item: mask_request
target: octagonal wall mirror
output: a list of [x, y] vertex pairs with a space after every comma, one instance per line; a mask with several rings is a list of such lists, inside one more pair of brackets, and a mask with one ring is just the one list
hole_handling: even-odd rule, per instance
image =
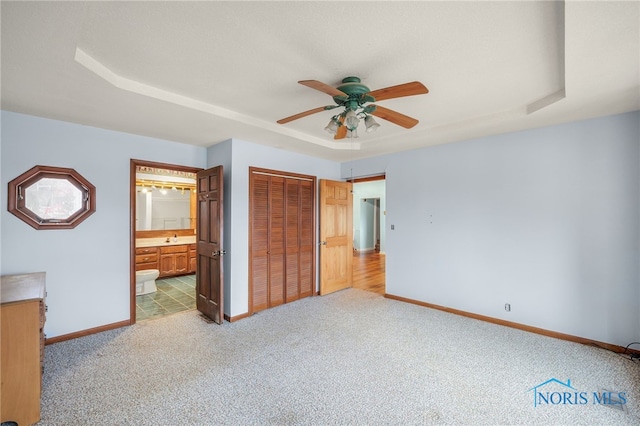
[[95, 187], [74, 169], [37, 165], [8, 183], [8, 211], [35, 229], [70, 229], [75, 227], [95, 212]]

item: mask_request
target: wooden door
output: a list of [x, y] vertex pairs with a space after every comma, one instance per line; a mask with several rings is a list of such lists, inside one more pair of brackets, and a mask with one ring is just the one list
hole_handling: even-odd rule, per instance
[[197, 201], [198, 205], [197, 222], [197, 241], [196, 304], [198, 310], [218, 324], [222, 324], [224, 319], [223, 306], [223, 274], [222, 255], [225, 253], [223, 249], [223, 167], [219, 166], [211, 169], [201, 171], [197, 173]]
[[252, 174], [250, 182], [250, 233], [250, 261], [251, 289], [250, 309], [252, 313], [283, 304], [285, 300], [285, 255], [284, 251], [285, 235], [285, 201], [284, 197], [285, 181], [284, 177], [259, 174]]
[[301, 180], [299, 184], [300, 186], [300, 208], [299, 255], [299, 293], [300, 298], [308, 297], [315, 294], [316, 288], [315, 269], [316, 259], [316, 240], [315, 236], [316, 224], [315, 220], [316, 214], [316, 186], [315, 181], [307, 180]]
[[323, 295], [351, 287], [352, 277], [353, 241], [352, 220], [352, 184], [347, 182], [320, 180], [320, 294]]
[[284, 252], [285, 234], [285, 178], [271, 175], [269, 190], [269, 242], [268, 255], [269, 273], [268, 296], [268, 307], [274, 307], [285, 303], [285, 256]]
[[315, 294], [315, 178], [310, 176], [296, 175], [271, 170], [250, 168], [249, 229], [249, 311], [253, 313]]
[[286, 263], [286, 303], [300, 299], [300, 283], [299, 279], [300, 261], [300, 246], [299, 242], [300, 236], [300, 206], [299, 181], [296, 179], [287, 179], [285, 183], [286, 209], [286, 225], [285, 230], [286, 236], [285, 241]]
[[286, 289], [285, 294], [287, 303], [313, 295], [315, 288], [314, 266], [315, 262], [314, 214], [315, 198], [315, 186], [312, 180], [292, 179], [286, 179], [286, 208], [285, 248], [286, 258]]
[[270, 176], [252, 173], [250, 179], [249, 222], [250, 233], [249, 240], [249, 254], [250, 258], [249, 271], [250, 286], [249, 301], [249, 307], [251, 314], [269, 308], [268, 297], [269, 275], [269, 189]]

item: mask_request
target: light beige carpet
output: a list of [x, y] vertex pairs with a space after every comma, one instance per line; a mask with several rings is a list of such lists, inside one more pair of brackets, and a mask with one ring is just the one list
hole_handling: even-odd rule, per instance
[[[640, 365], [605, 350], [549, 338], [388, 299], [353, 288], [323, 297], [313, 297], [272, 309], [234, 323], [221, 326], [205, 322], [196, 310], [46, 347], [41, 425], [411, 425], [434, 424], [476, 425], [497, 424], [570, 424], [609, 425], [640, 424]], [[586, 392], [588, 404], [534, 404], [535, 391], [553, 393]], [[624, 410], [592, 402], [591, 393], [603, 389], [625, 393]], [[553, 378], [570, 385], [574, 391], [554, 381], [536, 390], [530, 389]]]

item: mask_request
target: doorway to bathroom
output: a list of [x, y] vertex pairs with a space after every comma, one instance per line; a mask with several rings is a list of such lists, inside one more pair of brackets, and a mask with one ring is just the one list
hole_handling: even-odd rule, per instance
[[197, 291], [196, 272], [197, 257], [196, 240], [197, 209], [196, 174], [203, 169], [191, 167], [132, 159], [130, 167], [131, 252], [130, 257], [131, 283], [130, 322], [152, 319], [196, 308]]

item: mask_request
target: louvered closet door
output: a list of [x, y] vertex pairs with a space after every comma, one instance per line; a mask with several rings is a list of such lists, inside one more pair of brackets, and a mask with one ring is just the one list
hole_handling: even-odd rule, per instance
[[300, 262], [299, 270], [300, 292], [300, 298], [311, 296], [315, 290], [315, 238], [314, 234], [315, 226], [314, 216], [315, 210], [315, 182], [300, 180], [300, 237], [299, 256]]
[[251, 181], [251, 242], [250, 246], [251, 254], [251, 300], [252, 312], [257, 312], [265, 309], [283, 304], [285, 300], [285, 243], [285, 178], [259, 174], [252, 174]]
[[314, 282], [313, 275], [315, 270], [314, 265], [314, 194], [313, 190], [314, 186], [312, 181], [296, 179], [286, 179], [286, 219], [287, 223], [286, 232], [286, 301], [289, 302], [312, 295]]
[[288, 177], [282, 172], [260, 171], [251, 168], [250, 187], [250, 225], [250, 257], [250, 309], [252, 313], [312, 295], [315, 289], [315, 246], [314, 242], [315, 178], [311, 177], [307, 179]]
[[250, 281], [251, 279], [250, 307], [252, 312], [257, 312], [268, 308], [269, 256], [268, 258], [269, 244], [269, 186], [270, 180], [269, 176], [251, 174], [250, 183], [250, 222], [251, 226], [250, 245]]
[[285, 178], [270, 176], [270, 204], [269, 251], [269, 283], [268, 287], [269, 307], [273, 307], [283, 304], [285, 299], [285, 249]]
[[300, 200], [299, 185], [300, 181], [296, 179], [287, 179], [286, 182], [286, 278], [286, 303], [291, 302], [300, 298], [300, 283], [299, 279], [300, 265], [300, 253], [299, 249], [300, 241]]

